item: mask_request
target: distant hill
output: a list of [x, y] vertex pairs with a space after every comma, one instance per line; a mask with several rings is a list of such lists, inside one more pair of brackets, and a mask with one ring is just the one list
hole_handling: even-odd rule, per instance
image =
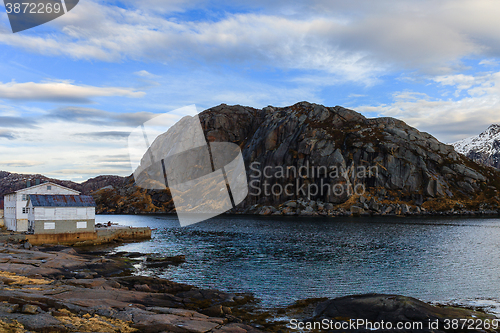
[[[340, 214], [345, 211], [375, 214], [404, 214], [408, 212], [472, 210], [476, 211], [488, 209], [497, 210], [500, 206], [500, 171], [478, 164], [455, 151], [454, 147], [440, 142], [430, 134], [417, 130], [400, 120], [388, 117], [369, 119], [354, 111], [338, 106], [330, 107], [304, 102], [286, 107], [267, 107], [260, 109], [236, 105], [232, 106], [223, 104], [204, 111], [199, 116], [207, 141], [232, 142], [241, 147], [247, 170], [247, 179], [263, 190], [258, 193], [249, 196], [237, 207], [236, 212], [291, 215], [309, 213], [313, 210], [318, 210], [318, 214]], [[121, 187], [94, 192], [99, 212], [116, 213], [153, 213], [176, 212], [169, 190], [147, 190], [138, 188], [131, 176]], [[339, 196], [328, 192], [307, 196], [302, 192], [295, 191], [292, 197], [280, 193], [267, 195], [262, 187], [265, 183], [283, 187], [289, 184], [297, 184], [295, 188], [316, 185], [320, 189], [325, 183], [345, 189]], [[311, 175], [306, 177], [280, 176], [275, 172], [280, 169], [297, 169], [304, 165], [329, 168], [334, 167], [341, 172], [338, 176]], [[163, 153], [165, 144], [176, 131], [175, 125], [153, 142], [143, 162], [147, 162], [150, 155], [155, 156]], [[377, 173], [368, 177], [359, 176], [354, 171], [364, 166], [377, 166]], [[267, 166], [273, 169], [271, 178], [264, 179], [264, 174], [253, 171], [248, 167], [253, 163], [258, 163], [260, 170]], [[355, 188], [362, 185], [367, 191], [361, 196], [352, 193]], [[188, 190], [200, 192], [198, 187]]]
[[30, 181], [31, 185], [35, 185], [38, 178], [42, 182], [46, 182], [50, 181], [63, 186], [77, 190], [87, 195], [101, 188], [108, 186], [121, 186], [126, 178], [124, 177], [108, 175], [99, 176], [88, 180], [80, 184], [75, 182], [49, 178], [40, 174], [18, 174], [5, 171], [0, 171], [0, 198], [3, 198], [3, 195], [27, 187], [27, 182]]
[[500, 124], [493, 124], [483, 132], [478, 135], [458, 141], [452, 144], [455, 147], [456, 151], [463, 154], [476, 162], [480, 163], [500, 169]]

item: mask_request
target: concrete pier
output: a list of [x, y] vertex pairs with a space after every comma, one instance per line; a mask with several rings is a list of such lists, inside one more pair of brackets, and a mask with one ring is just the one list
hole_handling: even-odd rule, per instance
[[110, 243], [114, 241], [125, 241], [146, 240], [151, 238], [151, 229], [148, 227], [138, 227], [118, 226], [114, 225], [109, 227], [98, 228], [93, 232], [70, 233], [48, 234], [37, 234], [29, 235], [19, 234], [6, 236], [9, 238], [13, 238], [20, 241], [27, 240], [33, 245], [50, 244], [71, 245], [75, 246], [96, 245]]

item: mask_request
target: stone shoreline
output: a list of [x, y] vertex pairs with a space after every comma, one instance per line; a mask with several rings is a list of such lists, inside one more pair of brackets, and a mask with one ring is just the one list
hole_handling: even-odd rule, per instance
[[[28, 250], [24, 246], [16, 244], [5, 244], [0, 250], [0, 332], [151, 332], [260, 332], [253, 327], [243, 324], [243, 320], [232, 314], [232, 308], [243, 308], [254, 301], [251, 296], [225, 293], [214, 290], [204, 290], [191, 286], [161, 279], [130, 275], [133, 271], [132, 260], [127, 257], [78, 253], [75, 249], [61, 246], [45, 247], [34, 247]], [[178, 264], [183, 258], [174, 258], [169, 261], [161, 258], [148, 260], [153, 263], [170, 264]]]
[[[139, 262], [154, 267], [166, 267], [184, 262], [184, 256], [166, 257], [136, 253], [114, 253], [94, 250], [90, 252], [63, 246], [50, 246], [30, 247], [19, 243], [5, 243], [0, 249], [0, 332], [107, 332], [120, 333], [143, 332], [150, 333], [173, 332], [223, 332], [228, 333], [263, 332], [299, 332], [290, 327], [290, 319], [295, 318], [306, 325], [322, 322], [340, 323], [350, 319], [361, 318], [372, 321], [381, 320], [388, 322], [404, 321], [409, 322], [432, 320], [439, 322], [439, 330], [422, 330], [418, 332], [447, 332], [443, 325], [447, 319], [467, 319], [494, 320], [495, 316], [472, 310], [453, 307], [436, 307], [409, 297], [394, 295], [362, 295], [341, 297], [332, 300], [322, 299], [301, 300], [283, 309], [261, 309], [252, 295], [227, 293], [216, 290], [209, 290], [153, 277], [135, 276], [133, 264]], [[366, 327], [359, 327], [351, 332], [367, 332]], [[389, 330], [393, 332], [411, 332], [411, 330]]]
[[[363, 197], [359, 197], [346, 204], [336, 206], [330, 203], [325, 203], [321, 201], [302, 199], [287, 201], [277, 206], [256, 204], [246, 208], [234, 208], [224, 213], [224, 215], [275, 216], [308, 216], [331, 217], [388, 216], [486, 216], [500, 215], [500, 209], [493, 208], [488, 205], [478, 209], [467, 209], [462, 204], [457, 204], [456, 208], [441, 210], [427, 209], [421, 206], [408, 204], [403, 202], [399, 203], [382, 203], [369, 199]], [[175, 215], [175, 210], [167, 212], [141, 212], [127, 213], [121, 212], [117, 213], [103, 212], [98, 215]]]
[[326, 203], [319, 201], [303, 199], [291, 200], [285, 202], [277, 207], [261, 205], [255, 205], [243, 210], [237, 211], [236, 214], [242, 214], [261, 215], [266, 216], [270, 215], [295, 216], [326, 216], [330, 217], [343, 216], [443, 216], [470, 216], [493, 215], [500, 215], [500, 209], [493, 209], [486, 205], [482, 208], [477, 210], [466, 209], [463, 205], [457, 203], [456, 208], [440, 211], [425, 208], [421, 206], [404, 203], [382, 203], [372, 198], [368, 199], [363, 196], [351, 199], [350, 202], [340, 206], [335, 206], [330, 203]]

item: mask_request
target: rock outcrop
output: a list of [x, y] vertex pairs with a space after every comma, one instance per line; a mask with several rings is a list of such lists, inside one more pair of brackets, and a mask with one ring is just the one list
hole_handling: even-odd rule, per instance
[[339, 331], [334, 327], [346, 327], [343, 331], [356, 332], [367, 332], [371, 331], [384, 332], [479, 332], [490, 331], [493, 323], [498, 329], [498, 319], [492, 315], [477, 311], [454, 307], [440, 307], [431, 305], [414, 298], [397, 295], [373, 294], [347, 296], [329, 300], [318, 304], [313, 314], [313, 318], [308, 320], [309, 326], [315, 323], [328, 323], [329, 328], [322, 331]]
[[[0, 332], [110, 332], [121, 333], [144, 332], [148, 333], [171, 332], [224, 332], [229, 333], [262, 332], [244, 323], [242, 319], [232, 314], [232, 308], [237, 312], [238, 307], [247, 305], [253, 301], [252, 296], [241, 294], [230, 294], [215, 290], [201, 289], [188, 285], [157, 278], [130, 275], [124, 276], [123, 268], [132, 267], [129, 261], [116, 255], [79, 254], [74, 249], [58, 246], [27, 250], [17, 244], [6, 244], [0, 247]], [[133, 257], [133, 253], [129, 253], [127, 258]]]
[[[245, 162], [249, 184], [249, 194], [234, 212], [295, 215], [338, 214], [350, 215], [377, 214], [416, 214], [432, 211], [466, 212], [471, 210], [494, 211], [498, 210], [500, 181], [499, 173], [494, 169], [479, 165], [456, 152], [452, 146], [441, 143], [428, 133], [421, 132], [394, 118], [381, 118], [369, 119], [358, 113], [339, 106], [331, 107], [303, 102], [287, 107], [266, 107], [261, 110], [248, 107], [220, 105], [202, 112], [199, 117], [208, 142], [231, 142], [240, 145]], [[140, 189], [135, 186], [132, 178], [125, 186], [96, 193], [98, 211], [116, 213], [161, 212], [175, 212], [169, 190], [160, 191]], [[158, 137], [153, 143], [150, 149], [153, 155], [160, 154], [165, 144], [164, 140], [170, 131], [176, 131], [174, 126], [167, 133]]]

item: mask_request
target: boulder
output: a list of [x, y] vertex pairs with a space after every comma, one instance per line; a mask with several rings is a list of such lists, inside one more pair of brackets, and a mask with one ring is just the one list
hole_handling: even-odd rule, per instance
[[[431, 305], [414, 298], [396, 295], [376, 294], [366, 294], [362, 295], [349, 296], [328, 300], [317, 305], [314, 311], [312, 321], [317, 321], [323, 319], [331, 319], [335, 321], [339, 321], [351, 319], [360, 319], [375, 322], [391, 322], [395, 325], [399, 322], [419, 322], [423, 323], [423, 329], [417, 332], [432, 332], [437, 330], [430, 329], [427, 324], [431, 322], [437, 321], [439, 325], [439, 329], [443, 330], [446, 319], [487, 319], [491, 320], [497, 318], [492, 315], [467, 309], [450, 307], [440, 307]], [[411, 330], [406, 330], [403, 332], [414, 332]], [[367, 330], [360, 328], [359, 332]], [[479, 332], [478, 329], [473, 332]]]
[[221, 305], [214, 305], [202, 311], [202, 313], [208, 316], [213, 317], [222, 317], [224, 314], [223, 306]]
[[273, 211], [271, 207], [264, 207], [260, 210], [259, 214], [262, 215], [267, 216], [265, 215], [270, 215], [274, 212]]
[[38, 306], [30, 304], [25, 304], [22, 308], [22, 312], [26, 314], [37, 314], [39, 311], [40, 310]]
[[350, 207], [350, 211], [353, 215], [358, 216], [365, 213], [364, 209], [358, 206], [354, 206], [354, 205]]

